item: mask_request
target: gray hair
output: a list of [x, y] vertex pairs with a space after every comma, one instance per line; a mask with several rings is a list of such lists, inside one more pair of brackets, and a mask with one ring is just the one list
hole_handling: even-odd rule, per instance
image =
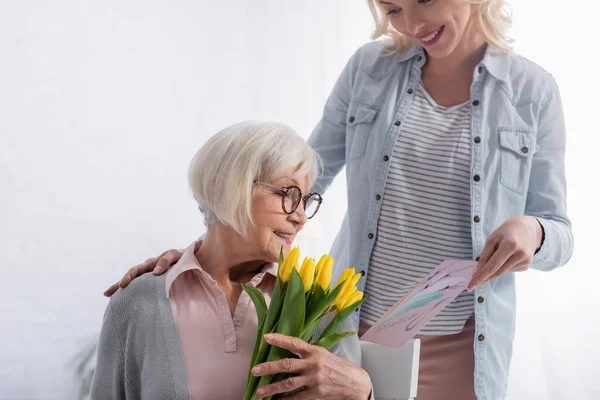
[[289, 127], [283, 124], [272, 122], [244, 121], [222, 130], [210, 138], [194, 156], [189, 166], [188, 179], [190, 188], [208, 227], [212, 226], [219, 221], [234, 228], [238, 232], [245, 235], [248, 223], [253, 224], [252, 211], [252, 190], [254, 180], [272, 182], [280, 178], [289, 170], [293, 168], [294, 172], [291, 178], [303, 178], [308, 176], [312, 185], [322, 167], [321, 160], [317, 153], [307, 144], [305, 140]]

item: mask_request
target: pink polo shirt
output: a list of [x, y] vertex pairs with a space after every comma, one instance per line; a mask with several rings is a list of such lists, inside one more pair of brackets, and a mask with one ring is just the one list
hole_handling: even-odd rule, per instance
[[[226, 297], [209, 274], [202, 269], [194, 253], [195, 241], [184, 252], [177, 264], [168, 271], [166, 278], [166, 293], [170, 300], [186, 366], [191, 400], [220, 399], [242, 399], [247, 379], [257, 331], [257, 319], [255, 306], [244, 290], [238, 301], [232, 318]], [[269, 305], [276, 280], [277, 264], [268, 264], [248, 284], [257, 287], [263, 294]]]

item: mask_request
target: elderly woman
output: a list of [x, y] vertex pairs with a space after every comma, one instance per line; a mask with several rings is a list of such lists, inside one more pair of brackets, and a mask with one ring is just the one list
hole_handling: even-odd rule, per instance
[[[260, 290], [269, 302], [277, 276], [277, 262], [281, 247], [287, 253], [293, 240], [309, 218], [314, 216], [321, 202], [319, 193], [307, 193], [317, 175], [319, 156], [290, 128], [280, 124], [244, 122], [217, 133], [195, 155], [189, 168], [189, 183], [208, 228], [204, 239], [192, 242], [168, 273], [161, 276], [147, 274], [112, 296], [105, 313], [99, 344], [97, 366], [92, 389], [92, 399], [239, 399], [243, 397], [257, 331], [257, 317], [253, 303], [240, 285], [249, 284]], [[298, 373], [293, 379], [264, 386], [264, 396], [300, 389], [296, 398], [326, 398], [369, 399], [372, 386], [367, 373], [359, 367], [360, 353], [356, 336], [340, 344], [335, 351], [351, 361], [339, 357], [323, 349], [290, 337], [276, 335], [269, 343], [294, 351], [303, 358], [263, 365], [262, 373], [274, 373], [289, 365]]]

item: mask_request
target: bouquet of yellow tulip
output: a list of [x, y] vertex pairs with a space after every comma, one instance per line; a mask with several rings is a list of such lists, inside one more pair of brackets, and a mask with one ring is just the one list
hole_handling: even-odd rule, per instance
[[[295, 356], [286, 350], [269, 345], [264, 339], [265, 334], [276, 333], [299, 338], [307, 342], [329, 349], [344, 338], [357, 332], [337, 332], [338, 328], [349, 315], [366, 299], [355, 286], [361, 276], [352, 268], [346, 269], [336, 284], [330, 288], [334, 259], [325, 253], [316, 264], [314, 259], [306, 257], [299, 267], [300, 249], [295, 246], [284, 260], [282, 251], [280, 254], [278, 275], [270, 305], [268, 307], [261, 292], [253, 286], [243, 285], [243, 289], [249, 294], [257, 310], [258, 324], [258, 332], [251, 362], [250, 370], [256, 365]], [[288, 378], [284, 374], [256, 377], [250, 373], [243, 400], [259, 399], [255, 393], [258, 388], [273, 382]], [[336, 314], [319, 337], [313, 337], [323, 318], [334, 311]]]

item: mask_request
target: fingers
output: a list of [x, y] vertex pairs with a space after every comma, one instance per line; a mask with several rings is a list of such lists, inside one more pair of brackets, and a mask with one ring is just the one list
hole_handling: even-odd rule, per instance
[[492, 237], [490, 237], [487, 241], [481, 254], [478, 261], [478, 269], [487, 263], [497, 249], [498, 244], [496, 239]]
[[163, 253], [157, 257], [149, 258], [144, 262], [129, 269], [121, 279], [120, 281], [112, 285], [104, 292], [104, 296], [109, 297], [113, 295], [119, 288], [124, 288], [130, 284], [132, 280], [145, 273], [153, 271], [155, 275], [160, 275], [166, 272], [172, 264], [176, 263], [181, 257], [182, 251], [176, 249], [172, 249]]
[[139, 275], [138, 268], [138, 266], [135, 266], [128, 270], [128, 271], [121, 279], [119, 283], [119, 287], [121, 288], [125, 288], [129, 283]]
[[256, 365], [252, 370], [252, 374], [255, 376], [274, 375], [280, 373], [295, 373], [300, 372], [306, 369], [308, 362], [305, 360], [289, 358], [285, 358], [277, 361], [271, 362], [267, 362], [260, 364]]
[[[169, 269], [171, 265], [175, 264], [181, 257], [182, 253], [180, 250], [173, 249], [166, 252], [162, 254], [156, 263], [152, 265], [154, 274], [159, 275], [163, 274]], [[150, 270], [146, 271], [149, 272]]]
[[270, 334], [265, 334], [265, 341], [271, 345], [279, 347], [287, 350], [301, 358], [306, 358], [311, 352], [318, 351], [322, 349], [321, 347], [313, 346], [298, 338], [288, 336], [275, 333]]
[[107, 289], [103, 294], [107, 297], [111, 297], [119, 288], [119, 282], [116, 282]]
[[504, 240], [485, 264], [480, 264], [480, 266], [475, 273], [467, 287], [468, 291], [472, 291], [475, 287], [480, 285], [487, 280], [491, 276], [498, 271], [511, 256], [514, 252], [510, 245]]
[[502, 268], [487, 279], [484, 283], [495, 279], [499, 277], [503, 274], [509, 272], [519, 272], [526, 271], [529, 267], [530, 263], [527, 262], [527, 260], [523, 260], [518, 254], [514, 254], [505, 264]]
[[[260, 397], [265, 397], [272, 396], [276, 394], [285, 393], [293, 391], [309, 385], [310, 383], [310, 378], [305, 376], [294, 376], [272, 384], [266, 385], [262, 387], [257, 390], [257, 395]], [[304, 399], [310, 399], [310, 397], [297, 397]]]

